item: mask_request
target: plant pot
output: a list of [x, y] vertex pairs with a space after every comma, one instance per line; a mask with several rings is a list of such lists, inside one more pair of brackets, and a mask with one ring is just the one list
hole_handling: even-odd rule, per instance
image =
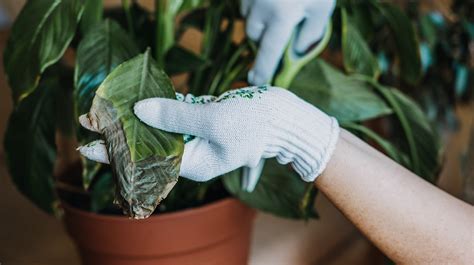
[[67, 230], [77, 245], [83, 264], [99, 265], [121, 265], [180, 264], [220, 264], [235, 265], [247, 264], [248, 260], [252, 226], [255, 215], [255, 211], [235, 199], [224, 199], [205, 206], [173, 213], [154, 215], [144, 220], [133, 220], [126, 217], [107, 215], [100, 215], [64, 205], [65, 212], [64, 219]]

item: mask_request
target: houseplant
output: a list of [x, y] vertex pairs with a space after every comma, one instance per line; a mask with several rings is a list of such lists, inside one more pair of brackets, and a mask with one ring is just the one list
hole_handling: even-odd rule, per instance
[[[184, 93], [217, 95], [229, 89], [232, 84], [246, 79], [248, 69], [254, 58], [256, 45], [245, 38], [237, 43], [233, 38], [236, 23], [240, 19], [238, 1], [173, 1], [157, 0], [154, 13], [147, 12], [135, 2], [124, 0], [122, 9], [103, 10], [101, 1], [85, 0], [28, 1], [15, 23], [5, 54], [5, 68], [15, 102], [15, 109], [11, 117], [5, 141], [8, 164], [14, 182], [23, 193], [42, 209], [51, 213], [60, 213], [60, 199], [67, 210], [66, 220], [70, 226], [80, 218], [100, 219], [107, 224], [102, 227], [111, 227], [113, 222], [127, 222], [137, 227], [148, 221], [135, 222], [122, 217], [101, 216], [121, 213], [113, 203], [114, 183], [110, 168], [85, 160], [81, 162], [79, 174], [72, 167], [68, 173], [53, 177], [52, 170], [55, 160], [55, 132], [76, 137], [79, 143], [86, 143], [98, 136], [85, 131], [77, 126], [77, 115], [88, 112], [95, 91], [102, 82], [118, 65], [128, 61], [151, 47], [155, 65], [164, 69], [167, 74], [189, 73], [186, 86], [177, 89]], [[388, 87], [379, 82], [381, 70], [369, 39], [372, 22], [387, 31], [396, 44], [392, 65], [396, 70], [395, 77], [405, 83], [415, 86], [422, 76], [420, 57], [416, 32], [408, 17], [396, 6], [375, 1], [339, 1], [333, 17], [333, 29], [328, 49], [343, 56], [341, 71], [321, 58], [305, 62], [307, 66], [292, 64], [289, 51], [285, 56], [279, 78], [274, 81], [276, 85], [284, 84], [296, 94], [338, 119], [341, 125], [374, 144], [392, 158], [421, 176], [433, 181], [439, 167], [439, 142], [431, 124], [416, 103], [399, 90]], [[181, 179], [165, 200], [160, 205], [153, 218], [164, 220], [172, 212], [197, 207], [215, 207], [219, 200], [232, 196], [252, 207], [290, 218], [316, 218], [313, 202], [317, 192], [312, 184], [304, 183], [288, 168], [270, 160], [266, 164], [261, 178], [254, 192], [250, 193], [241, 190], [237, 171], [207, 183], [196, 183]], [[178, 44], [183, 33], [191, 27], [202, 32], [202, 51], [197, 55]], [[365, 122], [377, 118], [391, 126], [377, 132]], [[76, 59], [74, 67], [69, 66], [61, 59], [66, 49], [74, 51]], [[75, 235], [78, 240], [94, 227], [88, 223]], [[126, 244], [132, 235], [124, 233], [124, 237], [115, 239]], [[241, 213], [251, 219], [252, 215], [246, 207]], [[234, 201], [230, 207], [243, 207]], [[248, 235], [250, 225], [242, 231]], [[180, 23], [174, 24], [179, 14]]]

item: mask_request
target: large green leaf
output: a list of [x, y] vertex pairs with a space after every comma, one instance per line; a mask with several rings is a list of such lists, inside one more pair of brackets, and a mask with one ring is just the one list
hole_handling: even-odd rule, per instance
[[374, 21], [372, 13], [373, 9], [370, 1], [348, 0], [350, 1], [344, 1], [344, 3], [341, 3], [340, 8], [348, 11], [349, 13], [351, 22], [353, 27], [357, 28], [360, 33], [365, 40], [369, 40], [373, 37], [376, 26], [374, 25]]
[[429, 122], [427, 117], [416, 103], [399, 91], [393, 88], [388, 88], [374, 82], [372, 83], [384, 97], [393, 109], [405, 136], [406, 144], [401, 146], [402, 150], [410, 155], [410, 163], [409, 168], [415, 173], [431, 182], [435, 182], [440, 166], [440, 149], [441, 151], [440, 141], [436, 132]]
[[81, 16], [83, 9], [83, 0], [37, 0], [35, 1], [28, 1], [16, 20], [12, 28], [12, 32], [7, 44], [4, 54], [4, 60], [5, 70], [11, 87], [14, 100], [18, 101], [27, 96], [33, 91], [37, 85], [41, 75], [47, 67], [58, 61], [62, 56], [74, 36], [78, 22]]
[[156, 97], [174, 98], [175, 94], [171, 82], [165, 73], [157, 66], [148, 49], [144, 54], [139, 55], [115, 68], [104, 81], [97, 91], [88, 117], [97, 130], [104, 136], [117, 186], [116, 198], [125, 213], [134, 218], [146, 218], [152, 213], [161, 200], [165, 198], [169, 192], [177, 182], [184, 145], [182, 135], [168, 133], [148, 126], [141, 122], [133, 113], [133, 107], [136, 102], [147, 98]]
[[414, 27], [409, 18], [401, 9], [394, 5], [389, 3], [377, 3], [376, 1], [372, 1], [381, 14], [383, 15], [394, 35], [394, 37], [397, 48], [399, 59], [400, 76], [407, 82], [411, 84], [416, 84], [422, 75], [422, 67], [418, 39]]
[[344, 8], [341, 10], [342, 22], [342, 46], [344, 66], [348, 73], [357, 73], [376, 78], [380, 75], [380, 71], [378, 66], [378, 62], [367, 43], [360, 32], [358, 28], [356, 28], [352, 18]]
[[[83, 114], [89, 111], [96, 90], [110, 72], [118, 65], [138, 54], [140, 52], [131, 38], [114, 20], [106, 19], [101, 23], [96, 25], [88, 32], [80, 43], [77, 50], [75, 73], [74, 80], [75, 85], [74, 96], [77, 114]], [[93, 178], [100, 168], [100, 164], [86, 159], [82, 159], [83, 169], [83, 183], [85, 188], [88, 188]], [[80, 128], [78, 134], [78, 139], [81, 144], [85, 144], [97, 138], [97, 134], [93, 133], [84, 129]]]
[[57, 208], [57, 198], [54, 190], [53, 173], [54, 162], [56, 157], [55, 136], [55, 91], [59, 87], [57, 78], [49, 78], [46, 74], [36, 90], [32, 95], [21, 102], [15, 109], [10, 118], [4, 142], [7, 160], [7, 164], [13, 181], [19, 190], [36, 205], [45, 211], [53, 214]]
[[274, 159], [266, 161], [263, 171], [258, 183], [253, 192], [248, 192], [242, 189], [240, 169], [227, 174], [222, 178], [226, 189], [240, 200], [251, 207], [283, 217], [296, 219], [317, 217], [314, 206], [316, 191], [313, 183], [309, 183], [302, 181], [300, 176], [288, 166], [281, 165]]
[[75, 73], [75, 90], [74, 94], [77, 107], [78, 114], [88, 113], [96, 90], [109, 73], [117, 66], [127, 60], [137, 55], [139, 51], [134, 42], [122, 28], [113, 20], [107, 19], [94, 27], [84, 38], [80, 43], [77, 50]]
[[357, 121], [364, 120], [389, 114], [391, 110], [381, 98], [374, 92], [372, 87], [365, 82], [345, 75], [320, 59], [316, 59], [307, 64], [296, 77], [290, 86], [290, 90], [310, 103], [316, 106], [328, 114], [335, 117], [341, 122], [348, 121]]

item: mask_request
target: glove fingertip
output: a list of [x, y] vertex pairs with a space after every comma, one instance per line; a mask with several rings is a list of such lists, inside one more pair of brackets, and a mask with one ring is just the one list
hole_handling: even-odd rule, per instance
[[98, 132], [98, 129], [94, 127], [94, 126], [91, 122], [91, 121], [88, 116], [88, 114], [81, 114], [83, 115], [79, 116], [79, 122], [81, 125], [83, 127], [88, 130], [95, 132]]
[[140, 121], [154, 128], [175, 133], [186, 134], [198, 136], [202, 136], [206, 134], [206, 130], [202, 130], [203, 126], [195, 117], [204, 116], [196, 114], [199, 111], [198, 104], [192, 104], [185, 102], [181, 102], [173, 99], [163, 98], [150, 98], [137, 102], [134, 106], [134, 112]]
[[309, 48], [313, 42], [305, 41], [300, 40], [295, 43], [294, 51], [298, 54], [305, 54], [306, 52]]
[[298, 54], [306, 54], [311, 47], [316, 45], [321, 39], [322, 38], [321, 34], [317, 34], [309, 37], [305, 36], [306, 37], [300, 36], [296, 39], [294, 47], [294, 51]]
[[86, 157], [87, 159], [101, 163], [109, 164], [109, 161], [107, 151], [104, 143], [102, 140], [98, 140], [90, 143], [84, 146], [80, 146], [75, 150], [78, 150], [82, 156]]
[[269, 78], [265, 77], [266, 76], [260, 73], [257, 73], [255, 69], [253, 69], [248, 72], [248, 82], [253, 85], [257, 86], [267, 84], [269, 83]]
[[141, 121], [150, 126], [156, 127], [156, 119], [161, 115], [157, 115], [157, 113], [160, 113], [161, 107], [160, 108], [159, 98], [149, 98], [151, 99], [147, 99], [136, 102], [134, 106], [134, 112], [135, 114]]

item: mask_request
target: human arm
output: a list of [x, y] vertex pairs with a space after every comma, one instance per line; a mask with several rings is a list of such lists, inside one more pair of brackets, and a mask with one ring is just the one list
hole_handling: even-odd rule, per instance
[[439, 189], [407, 170], [345, 130], [341, 130], [340, 136], [335, 151], [322, 175], [315, 180], [316, 187], [328, 197], [344, 215], [356, 225], [367, 237], [389, 257], [397, 263], [404, 264], [470, 264], [474, 259], [474, 208]]
[[245, 27], [248, 38], [258, 43], [259, 47], [254, 66], [248, 74], [248, 82], [253, 85], [260, 85], [270, 83], [272, 78], [277, 70], [278, 66], [290, 40], [294, 40], [292, 47], [294, 47], [293, 53], [297, 55], [302, 55], [307, 53], [309, 49], [323, 37], [326, 28], [336, 4], [336, 0], [241, 0], [241, 13], [246, 19], [246, 23]]

